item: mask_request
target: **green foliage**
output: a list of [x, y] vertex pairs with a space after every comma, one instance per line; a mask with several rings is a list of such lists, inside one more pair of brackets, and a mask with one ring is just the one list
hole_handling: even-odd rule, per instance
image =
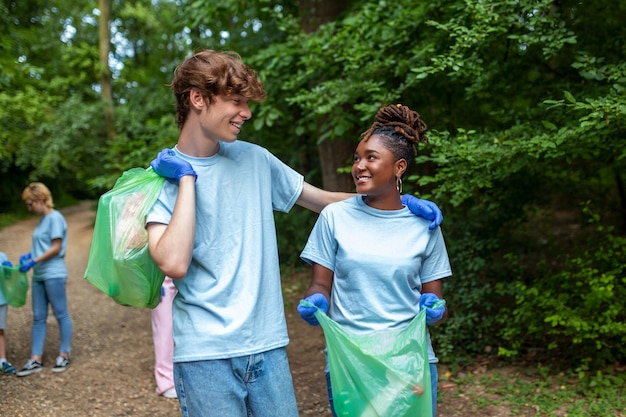
[[300, 260], [300, 255], [317, 217], [315, 214], [296, 205], [288, 214], [280, 213], [275, 213], [275, 218], [277, 230], [280, 235], [278, 242], [279, 254], [281, 265], [288, 266], [295, 266], [303, 267], [303, 261]]
[[[460, 363], [486, 351], [523, 355], [538, 348], [568, 359], [586, 373], [613, 360], [624, 361], [623, 338], [624, 247], [626, 208], [623, 174], [626, 167], [625, 124], [626, 95], [625, 2], [583, 1], [437, 0], [433, 2], [349, 0], [344, 11], [311, 33], [305, 33], [300, 22], [310, 16], [299, 14], [299, 2], [266, 0], [211, 2], [203, 0], [112, 1], [112, 59], [115, 135], [111, 142], [102, 117], [97, 18], [92, 2], [77, 0], [50, 7], [46, 2], [11, 2], [0, 5], [0, 70], [0, 173], [1, 209], [21, 208], [20, 189], [32, 178], [51, 183], [60, 194], [94, 197], [111, 187], [122, 172], [134, 166], [146, 166], [159, 150], [176, 142], [173, 101], [167, 86], [176, 64], [195, 50], [206, 48], [236, 50], [261, 76], [269, 93], [267, 101], [252, 106], [254, 118], [245, 125], [240, 138], [264, 145], [317, 186], [321, 184], [318, 145], [323, 140], [358, 139], [381, 105], [400, 102], [417, 110], [429, 126], [429, 143], [422, 146], [413, 175], [405, 183], [405, 189], [438, 202], [445, 214], [443, 228], [455, 275], [444, 282], [450, 315], [446, 324], [432, 330], [438, 353], [444, 361]], [[298, 258], [316, 215], [296, 208], [290, 214], [276, 214], [281, 260], [285, 267], [304, 266]], [[576, 208], [586, 201], [596, 211], [592, 230]]]
[[593, 369], [622, 360], [626, 354], [626, 238], [614, 235], [613, 227], [598, 226], [582, 253], [565, 257], [563, 266], [557, 270], [543, 264], [541, 279], [516, 279], [510, 285], [515, 298], [515, 306], [503, 306], [500, 312], [502, 331], [503, 340], [509, 341], [501, 349], [501, 353], [508, 355], [515, 354], [529, 346], [548, 351], [557, 351], [562, 359], [571, 360], [575, 366], [583, 365]]

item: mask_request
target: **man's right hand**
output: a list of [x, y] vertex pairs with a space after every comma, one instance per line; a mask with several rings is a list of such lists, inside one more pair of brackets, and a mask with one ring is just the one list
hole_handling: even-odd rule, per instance
[[186, 175], [193, 175], [197, 180], [197, 175], [190, 163], [179, 157], [176, 154], [172, 149], [166, 148], [165, 147], [151, 163], [151, 166], [157, 174], [174, 182], [178, 183], [181, 178]]

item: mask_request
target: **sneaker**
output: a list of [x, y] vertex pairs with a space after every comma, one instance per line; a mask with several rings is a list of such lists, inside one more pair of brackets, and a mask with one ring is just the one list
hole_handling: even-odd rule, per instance
[[58, 356], [55, 361], [55, 365], [52, 369], [53, 372], [64, 372], [68, 367], [70, 363], [70, 359], [62, 356]]
[[0, 369], [0, 373], [5, 375], [14, 374], [16, 373], [16, 369], [13, 366], [13, 365], [8, 362], [4, 361], [6, 362], [3, 362]]
[[173, 399], [177, 398], [177, 394], [175, 388], [171, 388], [161, 394], [162, 396], [166, 398]]
[[43, 363], [32, 359], [29, 359], [22, 369], [15, 374], [18, 376], [26, 376], [39, 372], [44, 369], [43, 368]]

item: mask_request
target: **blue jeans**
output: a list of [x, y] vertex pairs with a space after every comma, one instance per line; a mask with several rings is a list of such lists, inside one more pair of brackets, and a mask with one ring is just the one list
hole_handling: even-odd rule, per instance
[[32, 287], [31, 294], [33, 315], [31, 355], [43, 355], [43, 349], [47, 328], [48, 306], [50, 303], [54, 315], [57, 320], [60, 332], [60, 353], [70, 353], [73, 328], [72, 321], [67, 308], [66, 285], [67, 278], [59, 278], [40, 281], [32, 281]]
[[[437, 367], [435, 363], [431, 363], [430, 366], [431, 383], [432, 397], [432, 403], [433, 417], [436, 417], [437, 399], [437, 395], [438, 373]], [[337, 417], [337, 416], [334, 410], [334, 403], [332, 395], [332, 389], [329, 370], [327, 363], [325, 371], [328, 395], [330, 407], [333, 417]]]
[[279, 348], [262, 353], [248, 356], [214, 360], [174, 363], [174, 379], [183, 417], [298, 417], [298, 412], [292, 378], [285, 348]]

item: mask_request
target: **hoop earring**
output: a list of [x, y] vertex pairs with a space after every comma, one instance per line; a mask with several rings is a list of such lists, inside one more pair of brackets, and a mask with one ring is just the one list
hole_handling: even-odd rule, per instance
[[399, 193], [402, 194], [402, 181], [400, 177], [397, 177], [397, 180], [396, 187]]

